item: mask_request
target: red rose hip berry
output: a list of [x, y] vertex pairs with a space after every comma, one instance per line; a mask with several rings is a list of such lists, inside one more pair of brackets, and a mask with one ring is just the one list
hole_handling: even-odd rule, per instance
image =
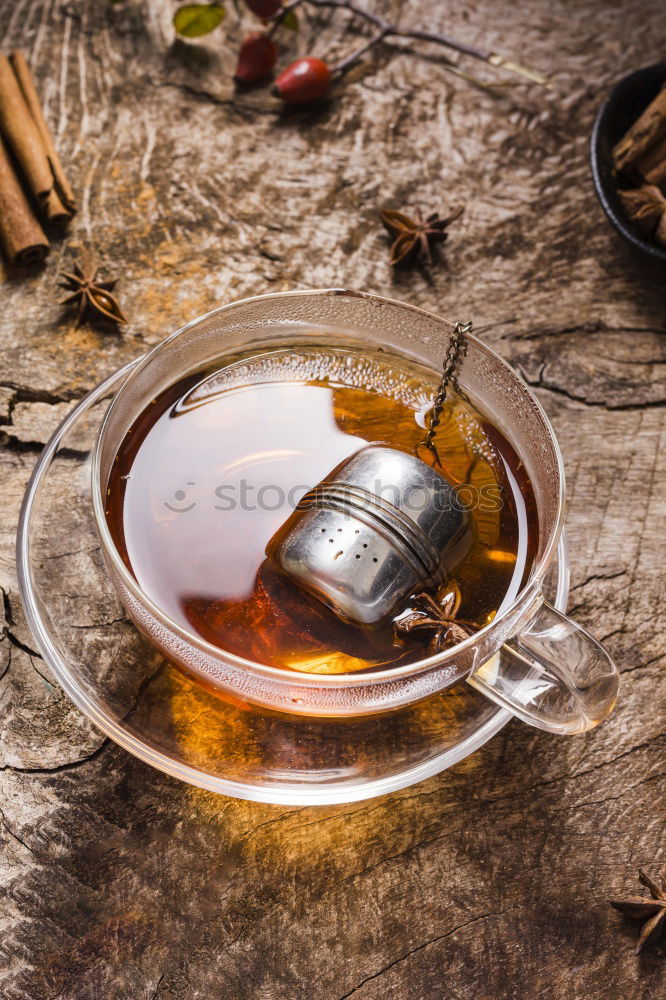
[[282, 5], [282, 0], [246, 0], [247, 6], [256, 16], [265, 21], [273, 17], [278, 11]]
[[249, 84], [259, 81], [268, 75], [275, 65], [277, 58], [277, 51], [276, 47], [268, 35], [262, 32], [253, 32], [242, 43], [234, 76], [237, 81], [244, 84]]
[[319, 99], [325, 95], [330, 88], [332, 79], [330, 70], [326, 63], [316, 58], [309, 57], [299, 59], [288, 66], [277, 78], [273, 90], [287, 104], [307, 104]]

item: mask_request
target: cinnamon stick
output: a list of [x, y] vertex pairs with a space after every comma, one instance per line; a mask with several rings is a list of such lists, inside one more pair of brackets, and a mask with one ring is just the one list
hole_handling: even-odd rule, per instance
[[30, 205], [14, 171], [4, 140], [0, 135], [0, 239], [11, 263], [17, 265], [32, 265], [41, 262], [49, 252], [49, 243], [43, 230], [33, 213]]
[[54, 178], [39, 130], [31, 114], [11, 65], [5, 55], [0, 55], [0, 128], [12, 149], [47, 220], [51, 222], [62, 222], [70, 218], [72, 213], [66, 208], [57, 192]]
[[646, 183], [659, 186], [666, 182], [666, 133], [662, 138], [649, 148], [647, 152], [637, 161], [636, 168]]
[[657, 95], [630, 128], [613, 150], [613, 157], [615, 166], [618, 171], [625, 170], [636, 162], [662, 135], [666, 134], [666, 83]]
[[22, 52], [16, 51], [10, 54], [10, 61], [24, 98], [39, 132], [51, 169], [59, 197], [69, 212], [74, 213], [76, 209], [74, 194], [66, 177], [50, 131], [44, 117], [31, 72]]
[[666, 212], [666, 199], [659, 189], [654, 186], [645, 185], [639, 189], [622, 190], [618, 192], [624, 208], [630, 218], [641, 233], [647, 237], [654, 235], [656, 229]]

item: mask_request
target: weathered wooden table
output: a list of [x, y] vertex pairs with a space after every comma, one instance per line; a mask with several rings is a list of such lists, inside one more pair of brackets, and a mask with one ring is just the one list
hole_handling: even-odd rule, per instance
[[[437, 51], [419, 59], [387, 48], [318, 113], [280, 117], [266, 93], [235, 96], [229, 82], [241, 32], [232, 8], [224, 28], [199, 45], [174, 44], [169, 2], [0, 2], [2, 50], [26, 49], [80, 202], [79, 216], [42, 271], [32, 276], [2, 274], [0, 582], [4, 599], [1, 691], [3, 888], [0, 995], [8, 1000], [211, 1000], [219, 998], [385, 998], [651, 998], [660, 995], [663, 950], [632, 954], [638, 930], [608, 906], [608, 898], [637, 892], [636, 869], [664, 865], [664, 713], [663, 654], [664, 479], [663, 475], [665, 271], [633, 256], [606, 224], [591, 188], [586, 150], [594, 112], [614, 79], [663, 55], [666, 15], [662, 0], [565, 2], [482, 0], [469, 4], [381, 3], [383, 12], [492, 47], [554, 74], [553, 93], [518, 84], [492, 95], [444, 71]], [[104, 376], [193, 316], [231, 299], [272, 290], [334, 285], [376, 290], [455, 317], [473, 317], [480, 335], [521, 371], [547, 409], [560, 438], [568, 471], [574, 613], [609, 645], [625, 678], [613, 719], [588, 736], [558, 740], [515, 722], [463, 764], [414, 788], [352, 807], [286, 809], [227, 799], [181, 785], [128, 756], [84, 722], [34, 653], [17, 592], [13, 546], [20, 499], [38, 451], [71, 404]], [[462, 201], [467, 206], [446, 247], [446, 266], [392, 276], [375, 206], [385, 202], [445, 209]], [[82, 244], [93, 244], [109, 272], [120, 275], [119, 295], [132, 322], [121, 336], [71, 324], [56, 303], [55, 274]], [[303, 26], [302, 50], [341, 55], [357, 44], [343, 14]], [[469, 61], [466, 68], [488, 79], [500, 77]]]

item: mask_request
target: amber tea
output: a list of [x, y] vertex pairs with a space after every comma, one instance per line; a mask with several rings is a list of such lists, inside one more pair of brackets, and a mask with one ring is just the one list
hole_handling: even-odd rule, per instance
[[[424, 434], [425, 419], [438, 383], [437, 372], [385, 352], [339, 346], [294, 344], [287, 348], [237, 355], [183, 378], [154, 400], [134, 423], [118, 451], [108, 485], [107, 521], [118, 550], [144, 592], [170, 619], [221, 649], [263, 664], [313, 673], [369, 671], [414, 662], [429, 654], [425, 636], [397, 632], [391, 619], [371, 627], [351, 624], [294, 585], [266, 555], [266, 548], [304, 494], [342, 462], [373, 441], [413, 454]], [[443, 475], [452, 484], [470, 519], [469, 545], [443, 589], [457, 594], [457, 618], [481, 628], [512, 602], [527, 579], [535, 552], [538, 527], [535, 500], [525, 468], [504, 435], [462, 395], [450, 390], [435, 440]]]

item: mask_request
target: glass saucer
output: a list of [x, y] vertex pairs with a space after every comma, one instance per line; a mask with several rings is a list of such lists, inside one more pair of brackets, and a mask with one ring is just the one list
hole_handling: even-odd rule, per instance
[[[249, 800], [298, 805], [352, 802], [391, 792], [442, 771], [477, 750], [512, 718], [464, 682], [419, 704], [382, 716], [348, 719], [310, 719], [261, 713], [247, 705], [230, 703], [200, 687], [161, 657], [126, 618], [106, 573], [95, 530], [90, 491], [90, 453], [108, 402], [135, 362], [118, 371], [81, 400], [52, 436], [35, 467], [23, 501], [17, 543], [19, 584], [27, 619], [43, 658], [68, 695], [95, 725], [129, 752], [166, 773], [206, 789]], [[559, 610], [566, 610], [569, 579], [566, 546], [563, 536], [548, 583], [548, 596]]]

